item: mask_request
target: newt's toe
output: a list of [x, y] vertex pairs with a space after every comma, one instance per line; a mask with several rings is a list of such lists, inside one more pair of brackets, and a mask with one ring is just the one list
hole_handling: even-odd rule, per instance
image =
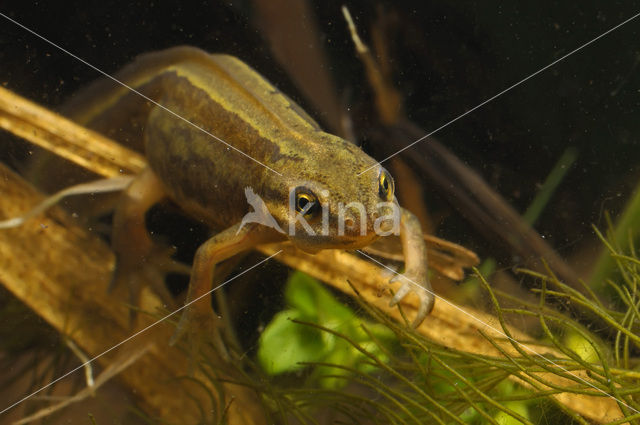
[[391, 279], [389, 283], [398, 282], [402, 282], [402, 286], [398, 290], [390, 302], [390, 306], [394, 306], [410, 292], [414, 292], [418, 295], [420, 302], [416, 316], [411, 326], [416, 327], [420, 325], [432, 310], [435, 303], [435, 295], [431, 288], [430, 282], [426, 276], [422, 277], [419, 274], [415, 277], [413, 273], [408, 272], [404, 274], [398, 274]]
[[417, 328], [424, 320], [428, 314], [430, 314], [433, 309], [435, 302], [435, 297], [433, 293], [420, 288], [416, 292], [420, 299], [420, 303], [417, 314], [412, 323], [412, 327]]

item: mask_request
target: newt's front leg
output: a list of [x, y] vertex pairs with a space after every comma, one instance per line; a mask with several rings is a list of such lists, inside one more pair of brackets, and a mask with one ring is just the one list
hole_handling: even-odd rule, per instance
[[242, 225], [238, 223], [211, 238], [199, 247], [194, 258], [188, 292], [184, 310], [176, 331], [169, 344], [173, 344], [187, 332], [197, 333], [204, 331], [213, 331], [215, 338], [219, 337], [218, 332], [219, 327], [218, 318], [212, 310], [210, 293], [214, 273], [215, 265], [241, 252], [249, 250], [261, 244], [283, 240], [283, 236], [273, 229], [257, 224]]
[[400, 234], [405, 262], [405, 272], [401, 275], [397, 275], [391, 280], [392, 282], [399, 281], [404, 282], [392, 299], [390, 304], [394, 305], [408, 293], [413, 290], [420, 299], [420, 303], [417, 314], [412, 324], [416, 328], [432, 310], [435, 302], [435, 295], [430, 284], [427, 267], [427, 258], [426, 247], [420, 224], [417, 218], [412, 213], [401, 207], [400, 230]]

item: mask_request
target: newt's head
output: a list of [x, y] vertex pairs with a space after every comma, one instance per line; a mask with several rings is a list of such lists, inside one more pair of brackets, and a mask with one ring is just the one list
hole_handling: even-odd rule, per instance
[[[389, 172], [355, 146], [343, 141], [339, 149], [324, 149], [324, 155], [304, 159], [296, 164], [296, 173], [293, 169], [287, 170], [290, 177], [286, 179], [287, 201], [281, 193], [280, 202], [270, 202], [268, 207], [288, 239], [297, 247], [308, 252], [316, 252], [323, 249], [357, 249], [368, 245], [379, 237], [393, 233], [397, 234], [399, 229], [400, 210], [394, 195], [394, 182]], [[363, 173], [369, 167], [374, 167]]]

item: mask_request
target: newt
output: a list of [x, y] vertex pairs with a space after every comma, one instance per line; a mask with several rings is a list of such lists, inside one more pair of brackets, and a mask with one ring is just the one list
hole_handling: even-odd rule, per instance
[[[395, 277], [403, 282], [391, 301], [393, 305], [410, 292], [417, 294], [421, 303], [413, 325], [420, 324], [435, 304], [428, 276], [425, 244], [419, 222], [413, 214], [399, 206], [394, 194], [395, 183], [389, 172], [354, 144], [326, 132], [299, 106], [246, 64], [235, 57], [222, 54], [209, 54], [194, 47], [176, 47], [163, 51], [142, 55], [115, 76], [126, 87], [107, 80], [98, 81], [74, 97], [68, 106], [74, 120], [145, 152], [149, 165], [127, 188], [115, 210], [112, 243], [116, 258], [115, 282], [125, 284], [129, 272], [137, 270], [153, 253], [153, 243], [145, 227], [145, 213], [152, 205], [167, 197], [192, 216], [218, 231], [197, 249], [191, 271], [187, 302], [208, 293], [216, 264], [258, 245], [289, 240], [296, 248], [312, 253], [325, 249], [353, 250], [365, 247], [392, 231], [399, 232], [405, 264], [404, 273]], [[177, 331], [178, 337], [190, 327], [211, 320], [214, 316], [209, 302], [197, 302], [185, 309]], [[246, 220], [260, 208], [248, 203], [251, 194], [269, 212], [271, 221]]]

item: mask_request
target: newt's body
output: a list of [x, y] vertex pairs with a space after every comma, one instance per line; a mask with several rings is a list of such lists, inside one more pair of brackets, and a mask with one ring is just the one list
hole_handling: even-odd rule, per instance
[[[188, 299], [193, 299], [209, 290], [215, 264], [238, 253], [263, 243], [288, 240], [301, 249], [312, 252], [322, 249], [354, 249], [366, 246], [379, 237], [375, 227], [376, 220], [391, 213], [396, 203], [391, 176], [374, 160], [351, 143], [320, 130], [317, 124], [293, 102], [241, 61], [227, 55], [211, 55], [194, 48], [181, 47], [143, 56], [116, 77], [139, 93], [103, 80], [72, 101], [76, 120], [141, 149], [141, 134], [150, 168], [134, 181], [116, 212], [113, 241], [119, 262], [119, 272], [137, 268], [151, 252], [152, 244], [144, 228], [144, 212], [166, 195], [190, 214], [221, 231], [199, 248], [194, 261]], [[425, 245], [418, 222], [410, 213], [401, 209], [400, 231], [406, 263], [405, 282], [394, 302], [412, 289], [420, 296], [423, 304], [416, 320], [421, 321], [432, 308], [434, 298], [427, 278]], [[245, 196], [245, 188], [249, 188], [262, 199], [281, 230], [254, 223], [241, 225], [242, 218], [252, 210]], [[189, 308], [185, 317], [193, 318], [211, 314], [208, 303], [198, 303], [199, 307]], [[352, 203], [362, 204], [364, 214], [355, 208], [343, 206]]]

